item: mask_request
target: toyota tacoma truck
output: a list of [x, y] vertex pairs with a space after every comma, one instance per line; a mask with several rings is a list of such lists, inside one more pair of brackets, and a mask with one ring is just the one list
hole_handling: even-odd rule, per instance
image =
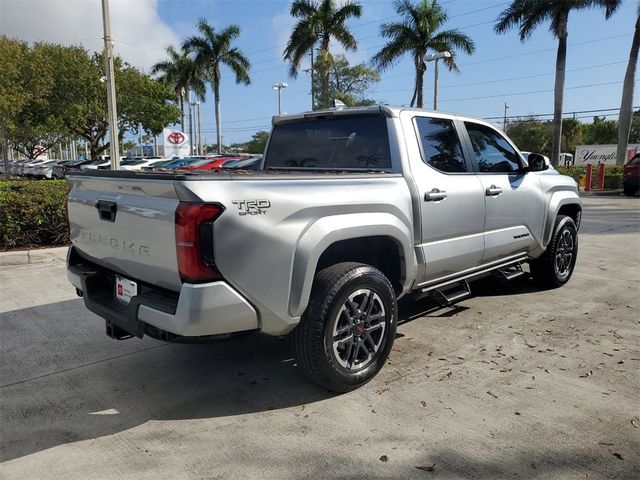
[[569, 280], [575, 267], [582, 206], [574, 180], [548, 168], [541, 155], [530, 154], [526, 162], [513, 142], [491, 124], [465, 116], [408, 108], [378, 106], [335, 109], [275, 117], [260, 171], [158, 172], [88, 171], [69, 175], [68, 214], [72, 241], [68, 255], [68, 277], [89, 310], [106, 319], [106, 334], [115, 339], [148, 336], [171, 342], [191, 342], [250, 331], [279, 336], [290, 334], [298, 365], [311, 380], [333, 391], [349, 391], [366, 383], [382, 368], [393, 345], [398, 319], [397, 300], [405, 296], [430, 296], [445, 306], [469, 296], [469, 281], [491, 274], [507, 280], [525, 274], [524, 263], [535, 280], [547, 287], [559, 287]]

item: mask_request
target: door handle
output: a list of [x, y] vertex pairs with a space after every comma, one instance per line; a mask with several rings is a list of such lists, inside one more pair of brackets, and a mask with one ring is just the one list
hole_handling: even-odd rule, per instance
[[425, 201], [440, 201], [447, 198], [447, 194], [446, 191], [440, 191], [439, 189], [435, 188], [429, 192], [425, 193], [424, 200]]
[[485, 190], [487, 196], [497, 196], [503, 193], [503, 189], [494, 185], [491, 185], [490, 187]]

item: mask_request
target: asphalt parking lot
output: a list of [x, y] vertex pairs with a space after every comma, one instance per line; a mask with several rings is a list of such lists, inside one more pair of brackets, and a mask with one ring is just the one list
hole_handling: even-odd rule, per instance
[[273, 478], [545, 478], [640, 478], [640, 200], [633, 197], [586, 197], [577, 270], [569, 284], [560, 290], [540, 291], [525, 277], [506, 284], [489, 279], [471, 286], [476, 295], [453, 308], [425, 311], [427, 304], [402, 306], [402, 325], [388, 364], [374, 381], [351, 394], [333, 395], [307, 382], [293, 362], [288, 340], [252, 335], [209, 345], [169, 345], [150, 339], [117, 342], [105, 337], [103, 321], [86, 310], [67, 282], [63, 263], [0, 268], [0, 478], [31, 479], [143, 478], [156, 479]]

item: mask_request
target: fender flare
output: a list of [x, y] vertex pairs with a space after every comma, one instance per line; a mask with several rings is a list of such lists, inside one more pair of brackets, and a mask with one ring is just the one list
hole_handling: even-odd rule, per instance
[[322, 254], [335, 242], [357, 238], [377, 236], [389, 237], [395, 241], [399, 247], [403, 265], [403, 293], [408, 290], [415, 277], [416, 262], [412, 242], [412, 230], [392, 214], [376, 212], [377, 213], [356, 213], [323, 217], [319, 219], [303, 232], [296, 245], [293, 262], [290, 289], [289, 312], [292, 317], [299, 317], [307, 307], [318, 262]]
[[558, 213], [563, 206], [568, 205], [577, 205], [582, 211], [582, 203], [579, 198], [574, 192], [566, 191], [557, 191], [552, 194], [548, 210], [548, 214], [545, 223], [544, 232], [542, 240], [542, 246], [546, 248], [550, 240]]

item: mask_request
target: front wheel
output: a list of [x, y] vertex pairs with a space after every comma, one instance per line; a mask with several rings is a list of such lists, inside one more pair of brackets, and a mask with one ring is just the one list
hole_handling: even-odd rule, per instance
[[384, 274], [372, 266], [350, 262], [335, 265], [320, 271], [316, 276], [309, 304], [299, 324], [293, 332], [293, 347], [298, 364], [312, 381], [332, 391], [347, 392], [362, 386], [374, 377], [383, 366], [389, 354], [395, 337], [397, 322], [397, 308], [394, 290]]
[[562, 286], [569, 280], [572, 275], [576, 263], [578, 251], [578, 241], [577, 228], [572, 218], [567, 216], [557, 216], [553, 234], [544, 254], [539, 258], [530, 262], [530, 269], [534, 280], [544, 287], [555, 288]]

